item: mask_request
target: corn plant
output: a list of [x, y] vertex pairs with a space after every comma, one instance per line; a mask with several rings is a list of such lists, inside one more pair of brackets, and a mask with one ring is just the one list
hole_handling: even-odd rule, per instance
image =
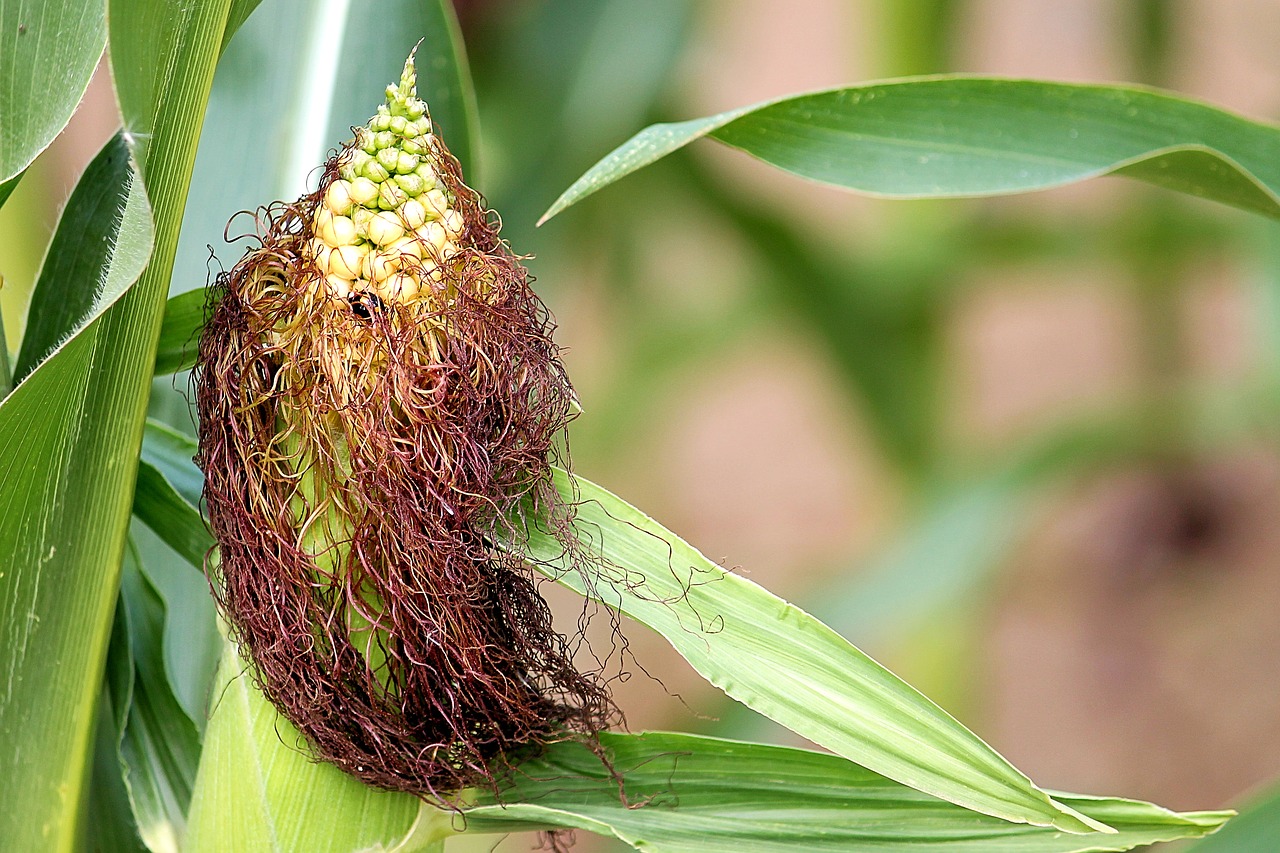
[[[350, 702], [309, 713], [302, 683], [271, 678], [269, 610], [249, 613], [241, 603], [263, 593], [252, 550], [231, 550], [286, 517], [302, 552], [313, 563], [294, 583], [309, 585], [323, 559], [346, 560], [354, 507], [339, 497], [357, 441], [387, 444], [395, 401], [335, 439], [305, 407], [263, 425], [296, 490], [255, 515], [251, 453], [223, 465], [233, 438], [208, 433], [246, 410], [233, 399], [252, 377], [228, 375], [219, 336], [227, 295], [256, 300], [285, 276], [268, 255], [255, 255], [210, 292], [204, 250], [235, 211], [267, 205], [317, 239], [288, 249], [321, 271], [310, 281], [359, 315], [376, 309], [352, 281], [371, 283], [381, 306], [411, 303], [452, 262], [471, 293], [501, 289], [518, 275], [492, 235], [482, 262], [458, 246], [465, 229], [483, 225], [460, 176], [475, 182], [478, 135], [466, 61], [450, 6], [442, 0], [366, 4], [148, 0], [18, 0], [0, 7], [0, 202], [67, 121], [105, 48], [124, 126], [88, 166], [62, 214], [34, 289], [24, 337], [0, 368], [0, 606], [0, 789], [6, 803], [0, 845], [11, 850], [438, 850], [459, 834], [579, 830], [658, 850], [976, 850], [1032, 853], [1122, 849], [1213, 834], [1231, 815], [1221, 811], [1177, 813], [1143, 801], [1052, 792], [1038, 786], [953, 717], [811, 615], [708, 559], [645, 513], [562, 466], [525, 472], [531, 483], [478, 534], [486, 560], [528, 568], [660, 634], [713, 686], [827, 751], [823, 752], [665, 732], [598, 732], [608, 715], [595, 690], [551, 661], [577, 705], [534, 704], [543, 715], [490, 738], [508, 720], [438, 719], [454, 740], [427, 763], [394, 765], [404, 746], [381, 735], [384, 752], [351, 750]], [[705, 136], [810, 180], [897, 199], [1027, 193], [1113, 173], [1273, 217], [1280, 215], [1280, 130], [1150, 89], [945, 76], [897, 80], [797, 96], [638, 132], [566, 189], [542, 218], [549, 221], [593, 193]], [[324, 623], [301, 628], [363, 662], [361, 695], [413, 704], [429, 689], [389, 633], [415, 628], [381, 618], [392, 592], [353, 584]], [[154, 380], [197, 365], [218, 393], [200, 396], [204, 444], [152, 417]], [[494, 367], [482, 408], [527, 378], [528, 357]], [[502, 773], [451, 774], [492, 738], [509, 764]], [[551, 434], [570, 417], [571, 391], [544, 383], [530, 400], [553, 400]], [[448, 169], [418, 167], [432, 127], [454, 152]], [[412, 346], [445, 347], [464, 317], [415, 336]], [[251, 77], [215, 75], [220, 57], [253, 56]], [[432, 519], [385, 517], [380, 541], [395, 542], [397, 521], [422, 533]], [[357, 126], [359, 152], [314, 172]], [[417, 43], [417, 88], [431, 114], [418, 107], [404, 59]], [[227, 622], [219, 623], [202, 569], [209, 568]], [[283, 321], [261, 334], [285, 340], [298, 329]], [[214, 552], [202, 505], [227, 553]], [[366, 126], [388, 81], [390, 102]], [[1265, 825], [1266, 803], [1242, 831]], [[439, 580], [429, 560], [412, 568]], [[380, 268], [375, 254], [401, 246]]]

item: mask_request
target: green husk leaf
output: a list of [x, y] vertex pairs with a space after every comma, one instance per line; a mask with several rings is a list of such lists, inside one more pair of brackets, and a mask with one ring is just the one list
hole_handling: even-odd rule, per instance
[[453, 833], [454, 815], [432, 809], [410, 795], [381, 791], [366, 786], [330, 764], [312, 762], [300, 735], [258, 691], [237, 654], [229, 646], [223, 659], [215, 689], [216, 702], [208, 726], [189, 819], [186, 853], [247, 853], [305, 851], [312, 853], [346, 853], [353, 850], [394, 850], [400, 853], [442, 851], [442, 839]]

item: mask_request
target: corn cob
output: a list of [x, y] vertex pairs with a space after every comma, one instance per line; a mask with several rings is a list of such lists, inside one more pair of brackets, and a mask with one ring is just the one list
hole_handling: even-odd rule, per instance
[[617, 714], [600, 679], [574, 669], [568, 640], [555, 632], [519, 545], [525, 523], [545, 524], [575, 554], [568, 513], [550, 488], [550, 466], [574, 404], [545, 308], [529, 288], [527, 274], [496, 233], [495, 220], [465, 182], [416, 93], [412, 54], [376, 115], [327, 163], [318, 190], [291, 203], [276, 203], [261, 211], [259, 244], [216, 282], [217, 299], [201, 339], [196, 381], [206, 505], [219, 550], [209, 572], [223, 615], [264, 694], [305, 736], [316, 754], [375, 786], [410, 791], [444, 804], [462, 787], [495, 782], [514, 752], [605, 727]]

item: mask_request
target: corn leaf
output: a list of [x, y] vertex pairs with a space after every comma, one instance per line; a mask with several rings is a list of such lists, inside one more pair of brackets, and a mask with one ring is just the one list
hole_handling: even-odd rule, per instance
[[1280, 838], [1280, 784], [1273, 783], [1242, 810], [1221, 833], [1187, 848], [1186, 853], [1273, 853]]
[[[1083, 836], [982, 816], [895, 783], [838, 757], [811, 751], [663, 732], [636, 734], [605, 734], [600, 738], [613, 767], [609, 768], [585, 745], [569, 742], [554, 745], [541, 757], [523, 762], [499, 801], [489, 792], [480, 792], [477, 804], [465, 812], [469, 831], [500, 832], [545, 828], [577, 828], [613, 836], [637, 848], [662, 853], [740, 853], [744, 851], [857, 851], [931, 853], [1074, 853], [1078, 851], [1118, 851], [1156, 842], [1204, 836], [1219, 827], [1231, 812], [1175, 813], [1144, 802], [1058, 795], [1064, 803], [1117, 829], [1116, 834]], [[620, 798], [618, 783], [609, 769], [623, 776], [627, 803]]]
[[127, 772], [121, 756], [120, 745], [124, 735], [134, 684], [133, 656], [126, 609], [122, 600], [117, 600], [100, 699], [98, 703], [91, 785], [89, 795], [87, 825], [93, 827], [95, 853], [140, 853], [146, 849], [138, 830], [124, 777]]
[[140, 275], [151, 250], [153, 237], [149, 206], [123, 136], [118, 134], [108, 141], [87, 167], [67, 203], [45, 257], [33, 291], [25, 332], [14, 367], [14, 382], [20, 382], [48, 356], [111, 306]]
[[149, 849], [156, 851], [179, 849], [200, 753], [199, 735], [195, 725], [181, 709], [170, 687], [165, 670], [162, 647], [165, 623], [165, 607], [159, 593], [141, 570], [139, 553], [131, 542], [124, 563], [121, 594], [130, 641], [127, 650], [134, 677], [119, 745], [129, 797], [138, 832]]
[[1275, 217], [1280, 215], [1280, 130], [1195, 101], [1145, 88], [945, 76], [874, 83], [789, 97], [685, 122], [653, 125], [639, 132], [588, 170], [553, 203], [542, 222], [611, 183], [707, 135], [800, 177], [874, 195], [896, 198], [925, 198], [997, 195], [1044, 189], [1112, 173], [1122, 175]]
[[[110, 3], [111, 57], [125, 128], [155, 222], [154, 249], [139, 283], [41, 364], [0, 405], [0, 552], [7, 554], [0, 591], [0, 732], [17, 747], [0, 753], [0, 796], [6, 804], [0, 834], [13, 849], [63, 851], [74, 847], [88, 768], [90, 743], [130, 510], [137, 454], [167, 281], [204, 103], [224, 25], [228, 3], [132, 2]], [[107, 276], [118, 275], [146, 260], [129, 256], [135, 248], [117, 245]], [[96, 288], [98, 281], [65, 283], [68, 288]], [[39, 4], [54, 15], [61, 3]], [[47, 97], [46, 87], [33, 88], [38, 97]]]
[[544, 574], [619, 611], [659, 632], [703, 677], [745, 705], [830, 750], [905, 785], [968, 808], [1007, 820], [1082, 832], [1102, 828], [1055, 801], [951, 716], [813, 617], [744, 578], [724, 570], [638, 510], [598, 486], [558, 470], [555, 483], [563, 498], [577, 502], [575, 530], [589, 562], [602, 568], [579, 573], [555, 538], [538, 529], [530, 530], [528, 546]]
[[[494, 833], [565, 828], [593, 831], [657, 853], [739, 853], [743, 851], [803, 851], [1057, 853], [1124, 850], [1158, 841], [1203, 837], [1220, 826], [1231, 812], [1174, 813], [1153, 805], [1128, 800], [1058, 795], [1065, 804], [1117, 828], [1114, 834], [1077, 835], [983, 816], [902, 786], [835, 755], [672, 733], [601, 734], [609, 768], [583, 743], [564, 742], [521, 764], [499, 796], [476, 790], [462, 819], [424, 806], [412, 797], [369, 790], [331, 765], [310, 763], [298, 733], [261, 695], [230, 648], [224, 661], [189, 828], [188, 851], [263, 851], [312, 850], [322, 853], [360, 849], [429, 850], [457, 830]], [[358, 826], [331, 818], [351, 814]], [[622, 778], [627, 797], [624, 804], [615, 772]]]
[[154, 372], [157, 377], [189, 369], [194, 366], [198, 352], [198, 336], [203, 324], [206, 312], [207, 288], [199, 288], [177, 294], [167, 301], [158, 343]]
[[105, 5], [99, 0], [8, 0], [0, 5], [0, 79], [5, 82], [0, 88], [0, 204], [12, 189], [9, 181], [20, 174], [66, 125], [86, 89], [106, 41]]
[[139, 462], [134, 498], [134, 514], [144, 523], [166, 544], [198, 569], [214, 543], [194, 505], [180, 494], [161, 471], [150, 462], [143, 459]]

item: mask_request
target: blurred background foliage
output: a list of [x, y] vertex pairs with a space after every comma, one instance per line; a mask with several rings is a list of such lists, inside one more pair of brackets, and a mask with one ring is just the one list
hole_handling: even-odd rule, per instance
[[[474, 182], [504, 219], [504, 235], [528, 262], [554, 315], [585, 413], [571, 431], [575, 468], [653, 514], [708, 554], [808, 609], [948, 708], [1037, 780], [1068, 790], [1119, 790], [1176, 808], [1230, 805], [1280, 770], [1279, 671], [1280, 454], [1280, 251], [1274, 222], [1126, 182], [1106, 181], [1014, 199], [888, 203], [803, 183], [714, 145], [696, 145], [597, 195], [538, 230], [533, 224], [559, 192], [613, 146], [647, 123], [704, 115], [781, 94], [890, 76], [962, 71], [1073, 80], [1127, 80], [1175, 89], [1263, 119], [1280, 112], [1280, 4], [1251, 0], [701, 0], [469, 0], [457, 4], [477, 90], [482, 142]], [[75, 174], [116, 126], [107, 81], [98, 78], [71, 127], [23, 181], [0, 214], [0, 250], [6, 340], [16, 343], [38, 256]], [[667, 728], [787, 743], [793, 736], [727, 701], [693, 674], [660, 639], [632, 631], [636, 674], [617, 688], [632, 729]], [[157, 379], [152, 414], [190, 432], [184, 377]], [[228, 267], [236, 250], [214, 247]], [[252, 80], [252, 68], [219, 69]]]

